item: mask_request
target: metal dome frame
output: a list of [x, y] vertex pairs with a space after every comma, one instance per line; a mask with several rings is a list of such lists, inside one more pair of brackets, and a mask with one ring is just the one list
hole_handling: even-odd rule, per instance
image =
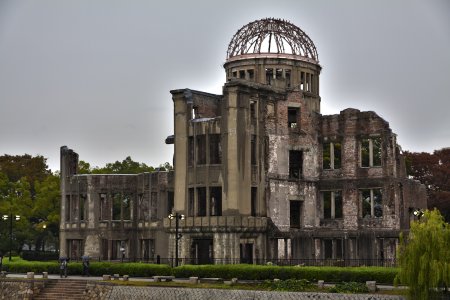
[[[244, 26], [236, 32], [229, 44], [227, 52], [227, 60], [237, 56], [248, 54], [263, 54], [267, 53], [290, 54], [311, 59], [318, 62], [318, 54], [314, 44], [307, 34], [298, 27], [291, 23], [285, 20], [272, 18], [266, 18], [260, 20], [254, 21]], [[263, 43], [268, 44], [266, 50], [265, 45], [262, 50]]]

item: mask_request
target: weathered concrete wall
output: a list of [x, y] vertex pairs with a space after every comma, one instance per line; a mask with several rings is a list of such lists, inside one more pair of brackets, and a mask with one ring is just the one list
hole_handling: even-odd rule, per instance
[[23, 300], [29, 300], [33, 299], [33, 296], [38, 294], [43, 289], [44, 285], [44, 281], [40, 280], [39, 281], [31, 280], [24, 280], [4, 279], [0, 279], [0, 299]]

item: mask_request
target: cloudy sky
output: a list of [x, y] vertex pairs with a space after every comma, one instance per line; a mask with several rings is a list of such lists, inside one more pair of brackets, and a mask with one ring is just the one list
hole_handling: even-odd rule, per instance
[[174, 131], [170, 89], [189, 88], [220, 94], [225, 77], [223, 67], [228, 43], [239, 28], [252, 21], [267, 17], [283, 18], [297, 25], [309, 35], [316, 45], [323, 70], [321, 76], [322, 114], [334, 114], [348, 107], [375, 111], [389, 122], [403, 150], [431, 152], [450, 145], [450, 0], [408, 1], [404, 0], [352, 1], [263, 1], [208, 1], [66, 0], [0, 0], [0, 154], [21, 154], [44, 155], [53, 171], [59, 169], [59, 146], [66, 145], [80, 154], [80, 158], [97, 167], [130, 156], [135, 160], [155, 166], [172, 159], [173, 147], [164, 144], [164, 139]]

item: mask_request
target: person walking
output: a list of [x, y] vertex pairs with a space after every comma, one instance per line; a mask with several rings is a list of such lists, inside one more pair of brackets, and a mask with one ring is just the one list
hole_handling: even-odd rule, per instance
[[66, 279], [67, 277], [67, 266], [68, 262], [66, 261], [69, 260], [65, 257], [61, 257], [59, 260], [60, 264], [59, 269], [60, 267], [60, 278], [63, 278], [63, 275]]
[[83, 275], [84, 276], [89, 276], [89, 256], [82, 256]]

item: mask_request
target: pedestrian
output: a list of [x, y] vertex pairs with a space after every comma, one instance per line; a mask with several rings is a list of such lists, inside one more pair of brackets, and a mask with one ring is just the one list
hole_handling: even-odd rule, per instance
[[67, 266], [68, 262], [66, 261], [69, 260], [65, 257], [61, 257], [59, 261], [60, 263], [60, 267], [59, 265], [60, 271], [60, 278], [63, 278], [63, 275], [66, 279], [67, 277]]
[[84, 276], [89, 276], [89, 256], [82, 256], [83, 275]]

